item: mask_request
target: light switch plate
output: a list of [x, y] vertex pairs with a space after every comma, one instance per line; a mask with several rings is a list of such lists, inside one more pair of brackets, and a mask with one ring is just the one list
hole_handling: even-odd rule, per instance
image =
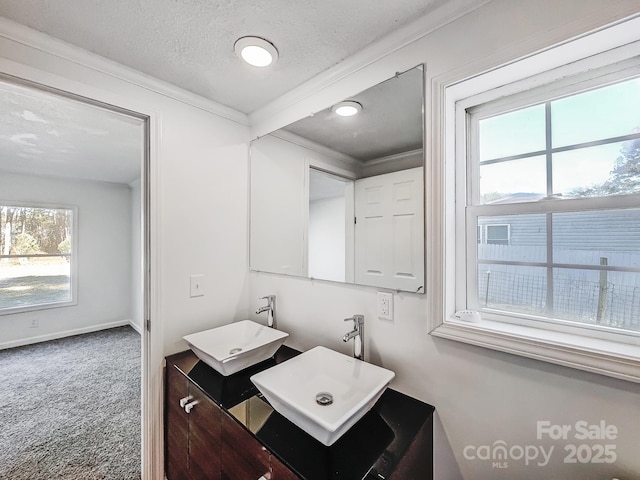
[[385, 292], [378, 292], [377, 297], [377, 306], [378, 318], [381, 319], [393, 321], [393, 293]]
[[190, 298], [203, 296], [205, 295], [204, 280], [205, 276], [202, 274], [190, 275]]

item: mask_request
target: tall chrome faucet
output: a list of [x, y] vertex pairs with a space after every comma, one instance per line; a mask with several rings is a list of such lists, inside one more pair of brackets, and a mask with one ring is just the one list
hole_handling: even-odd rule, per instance
[[267, 311], [267, 325], [272, 328], [276, 328], [276, 311], [275, 313], [276, 305], [276, 295], [269, 295], [258, 298], [261, 300], [267, 299], [267, 306], [259, 307], [256, 311], [256, 315]]
[[353, 357], [364, 361], [364, 316], [357, 314], [352, 317], [343, 320], [346, 321], [354, 321], [354, 329], [343, 336], [343, 341], [346, 342], [354, 338], [354, 350]]

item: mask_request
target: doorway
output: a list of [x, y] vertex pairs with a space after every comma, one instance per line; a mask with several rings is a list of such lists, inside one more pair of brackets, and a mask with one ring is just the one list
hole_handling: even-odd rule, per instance
[[[0, 284], [0, 295], [5, 294], [0, 310], [0, 349], [26, 349], [44, 342], [62, 344], [69, 339], [92, 336], [104, 332], [121, 334], [123, 329], [133, 329], [139, 333], [139, 368], [143, 380], [139, 384], [140, 423], [145, 424], [145, 377], [150, 349], [146, 323], [149, 318], [149, 118], [137, 113], [3, 75], [0, 79], [0, 101], [3, 107], [0, 119], [0, 171], [1, 175], [0, 204], [3, 239], [2, 255], [4, 284]], [[42, 216], [71, 212], [63, 229], [70, 234], [60, 241], [44, 242], [43, 223], [26, 220], [35, 213]], [[107, 365], [97, 365], [93, 372], [103, 379], [110, 372]], [[61, 297], [45, 295], [61, 286], [66, 289]], [[74, 413], [73, 394], [70, 394], [68, 415]], [[143, 448], [138, 447], [138, 464], [142, 465]], [[52, 281], [51, 268], [55, 270], [57, 283]], [[30, 276], [24, 274], [24, 267], [29, 267]]]

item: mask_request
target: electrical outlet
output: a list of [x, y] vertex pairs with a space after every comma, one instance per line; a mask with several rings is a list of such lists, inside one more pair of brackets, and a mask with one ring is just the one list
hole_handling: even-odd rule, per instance
[[31, 318], [29, 326], [30, 328], [34, 328], [39, 327], [39, 318], [35, 317]]
[[393, 294], [386, 292], [378, 292], [377, 297], [377, 306], [378, 318], [393, 321]]
[[205, 275], [201, 274], [195, 275], [190, 275], [190, 298], [196, 297], [205, 296], [204, 279]]

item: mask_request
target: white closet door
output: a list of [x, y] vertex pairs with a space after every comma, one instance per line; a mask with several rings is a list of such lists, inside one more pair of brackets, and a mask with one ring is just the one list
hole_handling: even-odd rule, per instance
[[357, 180], [355, 188], [355, 269], [356, 283], [407, 291], [417, 291], [424, 288], [424, 235], [423, 168], [421, 167]]

